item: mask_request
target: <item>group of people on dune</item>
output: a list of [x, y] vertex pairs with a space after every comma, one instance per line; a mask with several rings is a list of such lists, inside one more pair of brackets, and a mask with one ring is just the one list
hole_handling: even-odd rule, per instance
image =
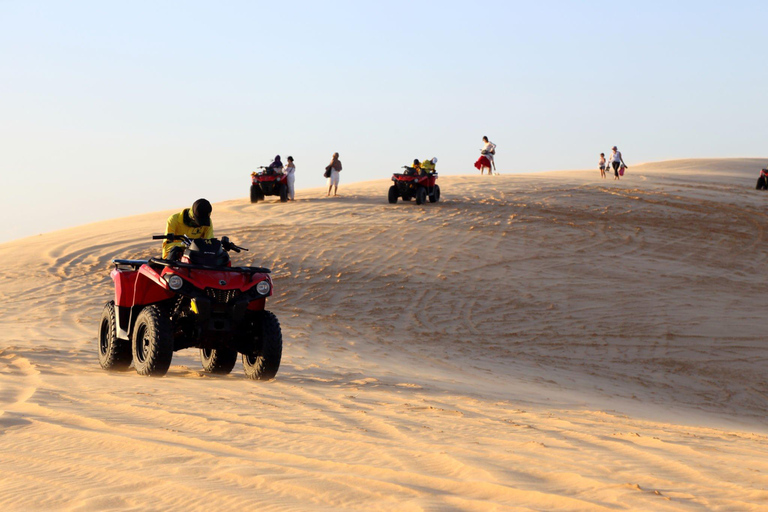
[[[287, 178], [288, 196], [289, 201], [295, 200], [295, 177], [296, 167], [292, 156], [287, 156], [287, 163], [283, 164], [280, 155], [276, 155], [272, 162], [263, 168], [268, 173], [284, 174]], [[488, 137], [484, 135], [481, 156], [474, 166], [483, 174], [487, 168], [487, 175], [498, 175], [495, 166], [494, 158], [496, 145], [489, 141]], [[332, 154], [331, 162], [326, 166], [324, 176], [327, 180], [328, 188], [327, 196], [333, 195], [337, 197], [340, 174], [342, 167], [338, 151]], [[415, 159], [409, 171], [418, 174], [435, 172], [437, 157], [421, 161]]]
[[[264, 166], [265, 172], [272, 173], [283, 174], [287, 175], [288, 195], [288, 200], [292, 201], [295, 200], [295, 175], [296, 167], [292, 156], [287, 156], [287, 164], [283, 165], [280, 155], [277, 155], [268, 166]], [[340, 173], [342, 169], [342, 165], [339, 159], [339, 153], [335, 152], [332, 156], [331, 162], [326, 166], [324, 175], [328, 180], [328, 191], [327, 195], [330, 196], [333, 189], [333, 196], [337, 195]]]
[[601, 177], [606, 179], [606, 171], [610, 172], [611, 168], [614, 170], [614, 180], [620, 180], [628, 166], [624, 163], [622, 155], [620, 151], [618, 151], [617, 146], [612, 146], [612, 153], [609, 160], [607, 162], [604, 153], [600, 153], [599, 166]]

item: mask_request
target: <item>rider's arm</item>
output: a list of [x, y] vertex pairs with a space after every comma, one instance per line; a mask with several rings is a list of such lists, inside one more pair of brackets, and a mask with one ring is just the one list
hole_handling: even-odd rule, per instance
[[[175, 214], [170, 216], [167, 220], [165, 234], [176, 234], [179, 226], [178, 225], [179, 221], [178, 219], [178, 215]], [[165, 239], [163, 242], [162, 258], [166, 259], [168, 255], [173, 247], [180, 245], [178, 242], [171, 242]]]

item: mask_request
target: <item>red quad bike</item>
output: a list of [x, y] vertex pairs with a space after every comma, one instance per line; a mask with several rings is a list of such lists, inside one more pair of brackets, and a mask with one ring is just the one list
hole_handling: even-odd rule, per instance
[[261, 200], [264, 200], [266, 196], [272, 195], [279, 196], [281, 202], [288, 202], [288, 192], [287, 175], [275, 171], [265, 167], [258, 167], [264, 171], [252, 173], [252, 183], [250, 193], [251, 203], [255, 203]]
[[188, 348], [199, 348], [203, 369], [209, 373], [226, 374], [231, 373], [240, 352], [246, 377], [264, 381], [274, 378], [279, 368], [282, 352], [282, 333], [277, 317], [265, 309], [266, 298], [272, 295], [272, 282], [269, 269], [257, 267], [231, 267], [228, 251], [248, 250], [231, 243], [228, 238], [191, 240], [186, 236], [158, 235], [151, 238], [182, 242], [184, 246], [180, 260], [152, 258], [145, 260], [115, 259], [111, 276], [115, 284], [115, 300], [107, 302], [102, 313], [98, 335], [99, 363], [106, 370], [126, 370], [132, 363], [139, 375], [162, 376], [166, 374], [171, 363], [173, 352]]
[[768, 190], [768, 169], [762, 169], [756, 184], [756, 189], [759, 190], [763, 189], [764, 190]]
[[429, 202], [434, 203], [440, 200], [440, 187], [436, 184], [437, 172], [433, 172], [425, 174], [418, 174], [414, 168], [404, 166], [405, 172], [401, 174], [397, 173], [393, 174], [392, 178], [393, 184], [389, 189], [388, 194], [388, 201], [392, 204], [396, 203], [399, 196], [405, 201], [409, 201], [415, 197], [417, 206], [426, 203], [427, 198], [429, 198]]

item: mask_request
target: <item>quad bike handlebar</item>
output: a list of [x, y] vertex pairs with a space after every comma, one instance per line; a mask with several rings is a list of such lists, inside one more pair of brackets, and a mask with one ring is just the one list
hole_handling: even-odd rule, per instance
[[[182, 242], [186, 247], [190, 247], [193, 241], [186, 235], [165, 234], [163, 235], [153, 235], [152, 240], [165, 240], [173, 242]], [[233, 251], [239, 253], [242, 251], [249, 251], [249, 249], [238, 246], [230, 241], [228, 237], [224, 235], [221, 239], [222, 248], [223, 248], [227, 251]]]

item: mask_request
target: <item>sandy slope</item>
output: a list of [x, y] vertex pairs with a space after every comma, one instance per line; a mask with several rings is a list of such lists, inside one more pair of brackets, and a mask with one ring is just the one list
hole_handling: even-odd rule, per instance
[[102, 372], [96, 360], [95, 334], [102, 304], [110, 298], [109, 261], [115, 257], [146, 257], [158, 251], [148, 235], [161, 231], [168, 211], [90, 225], [0, 245], [0, 505], [5, 510], [57, 509], [294, 510], [763, 510], [768, 509], [768, 459], [765, 326], [766, 194], [754, 191], [754, 179], [765, 160], [687, 160], [632, 167], [624, 181], [600, 180], [597, 171], [440, 178], [444, 201], [436, 205], [386, 204], [387, 180], [342, 187], [343, 198], [325, 199], [319, 190], [303, 191], [295, 204], [250, 204], [242, 199], [215, 205], [216, 230], [253, 249], [242, 262], [273, 267], [277, 292], [269, 306], [281, 319], [285, 343], [283, 364], [275, 382], [246, 381], [239, 365], [227, 378], [202, 375], [195, 351], [178, 352], [166, 379]]

